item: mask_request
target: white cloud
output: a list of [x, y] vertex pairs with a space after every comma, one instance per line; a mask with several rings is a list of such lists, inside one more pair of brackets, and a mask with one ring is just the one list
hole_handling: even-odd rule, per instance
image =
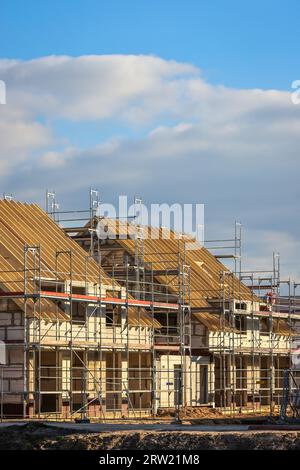
[[300, 251], [300, 239], [283, 230], [270, 230], [247, 230], [246, 234], [247, 248], [247, 256], [246, 256], [244, 269], [258, 269], [262, 270], [266, 268], [272, 270], [272, 258], [273, 252], [278, 252], [281, 260], [280, 264], [281, 278], [282, 281], [288, 281], [289, 278], [300, 281], [300, 267], [298, 254]]
[[[300, 263], [297, 235], [299, 228], [299, 185], [300, 107], [292, 104], [289, 93], [276, 90], [240, 90], [211, 85], [202, 78], [200, 70], [191, 65], [149, 56], [116, 56], [59, 57], [53, 56], [30, 61], [0, 60], [0, 79], [5, 80], [7, 88], [7, 104], [0, 106], [0, 165], [3, 189], [34, 198], [46, 187], [53, 187], [62, 193], [80, 198], [84, 189], [94, 184], [102, 188], [104, 198], [122, 192], [143, 194], [147, 200], [175, 202], [205, 202], [208, 221], [218, 221], [218, 230], [230, 219], [238, 218], [253, 229], [253, 238], [258, 244], [252, 243], [251, 258], [261, 242], [262, 253], [272, 243], [283, 246], [284, 255], [291, 259], [291, 271], [296, 275], [298, 271], [294, 263]], [[96, 145], [74, 146], [72, 131], [64, 131], [64, 125], [77, 122], [85, 126], [92, 121], [110, 127], [113, 138], [99, 140]], [[130, 132], [126, 137], [118, 138], [118, 128], [121, 122]], [[57, 123], [63, 123], [58, 137], [56, 132]], [[277, 234], [273, 240], [270, 234]], [[281, 252], [280, 246], [273, 246]]]
[[23, 120], [4, 120], [0, 113], [0, 169], [2, 178], [10, 172], [14, 172], [18, 164], [32, 158], [33, 152], [37, 149], [43, 148], [52, 144], [53, 142], [50, 129], [35, 122], [27, 122]]
[[181, 80], [188, 80], [192, 76], [198, 74], [197, 69], [188, 64], [182, 64], [172, 61], [165, 61], [159, 58], [148, 56], [87, 56], [75, 58], [69, 57], [48, 57], [25, 62], [8, 61], [0, 62], [0, 75], [7, 84], [12, 104], [18, 106], [23, 106], [35, 113], [42, 113], [55, 119], [60, 117], [72, 120], [92, 119], [106, 119], [112, 117], [118, 117], [136, 122], [141, 119], [145, 120], [158, 113], [169, 110], [178, 96]]
[[76, 58], [65, 56], [53, 56], [27, 61], [0, 61], [0, 75], [7, 85], [9, 103], [16, 107], [21, 108], [27, 113], [40, 114], [54, 119], [63, 118], [74, 120], [121, 119], [134, 123], [145, 122], [162, 116], [170, 118], [187, 119], [205, 118], [207, 123], [212, 122], [216, 123], [231, 119], [243, 117], [251, 121], [252, 113], [265, 115], [275, 112], [274, 119], [279, 111], [296, 115], [295, 108], [291, 102], [289, 94], [275, 90], [237, 90], [209, 84], [202, 79], [199, 69], [189, 64], [167, 61], [157, 57], [128, 55], [128, 56], [115, 55], [113, 56], [85, 56]]

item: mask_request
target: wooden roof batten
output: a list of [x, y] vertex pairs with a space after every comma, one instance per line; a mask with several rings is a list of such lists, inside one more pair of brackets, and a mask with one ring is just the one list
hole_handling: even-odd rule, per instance
[[[34, 255], [29, 252], [28, 257], [28, 263], [27, 296], [24, 287], [25, 270], [24, 263], [24, 246], [40, 247], [40, 276], [45, 280], [55, 279], [59, 282], [84, 282], [98, 284], [101, 277], [101, 285], [109, 288], [113, 285], [115, 289], [121, 290], [121, 286], [107, 275], [103, 269], [91, 258], [86, 262], [88, 257], [85, 251], [73, 240], [37, 205], [5, 200], [0, 200], [0, 288], [2, 292], [1, 297], [10, 297], [24, 312], [26, 299], [26, 312], [28, 316], [39, 316], [46, 320], [69, 320], [70, 316], [57, 306], [56, 301], [59, 297], [53, 293], [52, 297], [46, 293], [36, 291], [34, 269]], [[128, 324], [138, 326], [149, 326], [161, 327], [160, 323], [155, 320], [143, 309], [138, 313], [134, 303], [134, 299], [129, 296], [127, 302], [130, 306], [128, 310]], [[39, 314], [33, 303], [38, 297], [41, 301], [41, 306]], [[72, 269], [69, 261], [63, 253], [72, 255]], [[106, 301], [114, 302], [114, 298], [106, 298]], [[99, 295], [97, 301], [105, 300]], [[69, 295], [65, 300], [74, 300]], [[57, 253], [62, 254], [57, 261]]]
[[[192, 316], [212, 331], [232, 331], [233, 327], [225, 320], [221, 326], [221, 295], [227, 298], [239, 300], [260, 303], [261, 299], [246, 285], [241, 282], [225, 265], [206, 248], [197, 244], [191, 236], [187, 236], [187, 240], [194, 241], [193, 249], [185, 251], [186, 262], [190, 267], [190, 303]], [[176, 262], [180, 239], [179, 235], [171, 230], [168, 231], [169, 237], [165, 237], [164, 229], [145, 226], [144, 229], [147, 235], [144, 239], [144, 263], [151, 263], [153, 271], [158, 271], [154, 278], [166, 286], [168, 276], [167, 272], [159, 273], [160, 262], [165, 258], [170, 261]], [[135, 242], [133, 237], [135, 226], [126, 221], [102, 218], [100, 223], [106, 226], [106, 231], [114, 235], [114, 243], [119, 245], [130, 254], [134, 256]], [[289, 328], [283, 320], [276, 332], [287, 335]], [[225, 280], [222, 287], [221, 282], [222, 275]], [[173, 286], [170, 284], [170, 292]]]

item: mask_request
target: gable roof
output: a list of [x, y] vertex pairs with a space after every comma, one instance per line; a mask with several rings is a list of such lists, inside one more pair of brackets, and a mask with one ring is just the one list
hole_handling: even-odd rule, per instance
[[[174, 231], [168, 231], [169, 238], [165, 238], [165, 231], [161, 228], [143, 227], [145, 232], [144, 245], [144, 263], [151, 263], [153, 270], [162, 270], [162, 264], [176, 265], [178, 261], [178, 251], [185, 252], [185, 262], [190, 268], [190, 304], [194, 309], [193, 316], [211, 330], [216, 331], [221, 329], [221, 318], [219, 314], [211, 312], [213, 303], [217, 306], [219, 299], [219, 306], [222, 294], [225, 299], [232, 298], [250, 301], [261, 301], [258, 297], [245, 285], [224, 265], [212, 254], [205, 248], [196, 243], [192, 237], [180, 238]], [[106, 227], [107, 233], [115, 234], [117, 243], [133, 256], [135, 252], [135, 243], [134, 239], [135, 227], [126, 221], [115, 220], [105, 218], [101, 220], [101, 224]], [[166, 273], [161, 275], [155, 275], [157, 281], [169, 286], [170, 292], [178, 293], [178, 280], [172, 281]], [[184, 250], [184, 245], [190, 241], [192, 249]], [[222, 273], [228, 273], [223, 276], [224, 289], [221, 284]], [[225, 329], [230, 329], [229, 325], [226, 321]], [[129, 239], [128, 234], [133, 235]]]
[[[144, 258], [145, 262], [153, 263], [153, 269], [158, 269], [162, 262], [178, 264], [178, 251], [184, 252], [185, 262], [190, 267], [191, 303], [193, 307], [204, 307], [209, 306], [209, 300], [217, 299], [220, 297], [222, 273], [226, 273], [224, 280], [224, 292], [225, 297], [238, 298], [249, 301], [254, 300], [261, 300], [251, 292], [252, 291], [235, 276], [231, 273], [232, 272], [204, 247], [199, 245], [192, 237], [187, 236], [184, 239], [174, 232], [170, 230], [168, 238], [164, 238], [166, 232], [161, 228], [145, 227], [146, 235], [144, 242]], [[126, 222], [112, 220], [110, 219], [102, 219], [101, 224], [106, 225], [108, 231], [117, 235], [117, 242], [131, 253], [134, 254], [135, 246], [135, 242], [133, 238], [125, 238], [129, 230], [134, 235], [134, 227]], [[167, 276], [157, 276], [164, 278]]]
[[[92, 284], [98, 284], [101, 276], [101, 286], [111, 287], [113, 281], [93, 259], [88, 258], [87, 254], [76, 242], [66, 235], [62, 229], [36, 204], [30, 204], [13, 201], [0, 200], [0, 290], [10, 293], [24, 291], [24, 245], [40, 247], [40, 267], [41, 278], [56, 279], [67, 282], [72, 276], [72, 281], [88, 282]], [[55, 303], [48, 299], [41, 299], [41, 307], [42, 317], [46, 319], [69, 319], [68, 315], [57, 307]], [[129, 308], [128, 319], [130, 324], [137, 325], [152, 326], [153, 322], [152, 317], [142, 309], [139, 315], [136, 308]], [[27, 268], [32, 277], [36, 268], [33, 254], [29, 252], [27, 258]], [[34, 311], [32, 299], [28, 299], [27, 304], [28, 316], [33, 315]], [[12, 300], [24, 311], [24, 301], [20, 299]], [[29, 292], [34, 292], [34, 284], [30, 279], [27, 285]], [[67, 253], [72, 252], [72, 269], [70, 263], [70, 257]], [[114, 280], [114, 286], [120, 286]], [[161, 325], [156, 321], [156, 327]], [[57, 259], [57, 252], [61, 253]]]

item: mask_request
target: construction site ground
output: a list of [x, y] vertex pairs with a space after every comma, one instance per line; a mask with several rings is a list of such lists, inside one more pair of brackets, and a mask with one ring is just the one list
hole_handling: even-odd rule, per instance
[[245, 450], [300, 450], [300, 424], [279, 424], [275, 417], [271, 419], [261, 416], [250, 416], [233, 418], [220, 416], [216, 414], [213, 418], [185, 419], [180, 422], [170, 421], [144, 421], [92, 423], [83, 423], [55, 421], [19, 421], [11, 422], [3, 421], [0, 425], [0, 450], [121, 450], [125, 449], [132, 450]]

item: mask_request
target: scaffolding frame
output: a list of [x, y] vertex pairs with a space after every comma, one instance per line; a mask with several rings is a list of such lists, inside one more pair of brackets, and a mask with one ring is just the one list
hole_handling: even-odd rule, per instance
[[[234, 264], [232, 271], [225, 271], [221, 273], [220, 280], [220, 347], [221, 351], [220, 358], [223, 367], [223, 371], [218, 392], [223, 395], [221, 399], [221, 407], [227, 409], [230, 414], [235, 415], [237, 406], [236, 395], [240, 392], [239, 403], [243, 394], [247, 394], [253, 404], [252, 411], [257, 412], [263, 411], [263, 407], [267, 402], [269, 409], [268, 414], [271, 416], [278, 413], [282, 404], [285, 371], [291, 367], [292, 353], [292, 345], [295, 327], [300, 318], [299, 312], [300, 308], [294, 306], [295, 292], [298, 284], [283, 280], [280, 276], [280, 254], [273, 252], [273, 266], [270, 270], [247, 271], [242, 269], [242, 226], [240, 222], [235, 222], [233, 239], [209, 240], [205, 243], [213, 250], [217, 250], [216, 259], [232, 259]], [[242, 306], [243, 296], [239, 290], [235, 290], [233, 281], [231, 289], [225, 290], [226, 278], [230, 279], [237, 278], [246, 285], [252, 291], [251, 307], [246, 316], [243, 312], [235, 310], [236, 303]], [[244, 339], [244, 348], [239, 347], [239, 341], [234, 331], [241, 318], [241, 313], [251, 321], [250, 353], [246, 348]], [[278, 335], [273, 329], [274, 320], [285, 319], [289, 326], [285, 349], [280, 351]], [[287, 311], [282, 311], [282, 305], [278, 300], [282, 299], [280, 288], [283, 284], [287, 284], [289, 288], [286, 300], [288, 306]], [[228, 350], [224, 347], [226, 332], [224, 327], [226, 317], [230, 326], [231, 332]], [[268, 320], [268, 329], [265, 333], [257, 332], [257, 323], [261, 320]], [[228, 372], [223, 364], [229, 360], [229, 370], [233, 372], [227, 388], [226, 376]], [[261, 310], [257, 308], [257, 296], [264, 303], [266, 308]], [[264, 333], [268, 338], [268, 343], [264, 350], [260, 347], [265, 341], [261, 338]], [[241, 365], [246, 357], [248, 361], [247, 370]], [[248, 377], [249, 371], [249, 360], [250, 362], [250, 391]], [[232, 253], [222, 251], [231, 249]], [[279, 365], [285, 359], [285, 365]], [[267, 367], [263, 367], [262, 363], [267, 363]], [[226, 401], [225, 394], [229, 395]]]
[[[178, 239], [177, 262], [161, 257], [161, 267], [154, 269], [150, 262], [145, 262], [144, 229], [140, 224], [134, 222], [135, 238], [134, 256], [126, 255], [122, 264], [112, 256], [110, 265], [102, 256], [103, 249], [97, 235], [97, 223], [101, 220], [99, 192], [90, 188], [90, 208], [86, 211], [59, 211], [55, 193], [46, 193], [47, 211], [56, 223], [87, 222], [83, 226], [66, 228], [67, 233], [89, 233], [89, 237], [80, 239], [89, 243], [85, 272], [77, 273], [73, 266], [72, 250], [55, 252], [55, 269], [48, 272], [43, 265], [41, 247], [24, 245], [24, 267], [14, 273], [23, 275], [19, 292], [1, 293], [0, 298], [10, 300], [18, 299], [24, 301], [23, 384], [23, 417], [63, 419], [119, 419], [123, 417], [136, 419], [156, 417], [160, 409], [174, 410], [175, 419], [180, 420], [188, 406], [201, 405], [201, 370], [205, 370], [207, 387], [203, 404], [217, 407], [233, 415], [240, 412], [245, 403], [252, 402], [252, 412], [263, 412], [266, 404], [271, 415], [279, 408], [282, 395], [284, 369], [291, 363], [281, 365], [280, 357], [291, 359], [291, 347], [287, 346], [286, 351], [280, 352], [277, 343], [278, 339], [272, 328], [274, 319], [287, 318], [291, 329], [287, 344], [292, 338], [293, 323], [300, 308], [295, 302], [297, 284], [280, 280], [280, 264], [278, 255], [273, 254], [273, 267], [270, 271], [250, 272], [242, 271], [242, 225], [236, 221], [234, 238], [230, 240], [213, 240], [213, 244], [225, 242], [222, 246], [214, 246], [210, 249], [233, 249], [233, 254], [218, 254], [216, 258], [234, 259], [234, 269], [220, 272], [220, 285], [216, 292], [205, 290], [205, 295], [217, 301], [220, 325], [214, 342], [200, 348], [211, 360], [193, 371], [192, 366], [196, 354], [193, 347], [193, 323], [191, 303], [191, 271], [187, 262], [185, 236]], [[251, 308], [246, 313], [235, 305], [245, 300], [234, 282], [237, 278], [247, 283], [252, 293]], [[45, 332], [42, 327], [43, 319], [42, 301], [52, 300], [55, 307], [54, 327]], [[259, 318], [267, 318], [269, 323], [268, 345], [263, 352], [260, 334], [256, 334], [255, 326]], [[65, 344], [61, 342], [59, 310], [62, 304], [70, 317]], [[283, 313], [279, 303], [272, 299], [280, 299], [280, 287], [284, 282], [288, 285], [288, 310]], [[244, 332], [237, 329], [238, 322], [242, 325], [242, 316], [251, 324], [249, 346], [245, 346]], [[177, 295], [170, 291], [168, 283], [164, 284], [155, 280], [157, 271], [166, 274], [175, 284]], [[98, 261], [99, 277], [91, 282], [88, 276], [88, 264], [92, 259]], [[258, 311], [255, 291], [267, 292], [266, 310]], [[147, 344], [142, 320], [144, 310], [152, 317]], [[132, 309], [137, 320], [136, 343], [132, 342], [130, 316]], [[110, 275], [109, 295], [103, 292], [102, 268]], [[5, 367], [1, 369], [1, 420], [5, 415], [3, 397]], [[55, 395], [55, 412], [45, 410], [43, 403], [46, 395], [53, 406], [51, 395]], [[80, 310], [86, 320], [93, 318], [94, 330], [83, 328], [84, 321], [78, 319]], [[160, 328], [155, 327], [157, 315], [165, 315], [165, 324]], [[62, 257], [67, 259], [68, 271], [62, 271], [59, 264]], [[45, 279], [51, 280], [52, 291], [44, 287]], [[177, 318], [175, 326], [170, 322], [173, 314]], [[141, 205], [141, 199], [135, 198], [135, 206]], [[81, 283], [72, 281], [81, 275]], [[27, 316], [28, 304], [33, 312]], [[94, 356], [93, 362], [88, 359], [92, 352]], [[44, 390], [46, 382], [51, 390]], [[165, 359], [164, 367], [158, 362]], [[52, 353], [52, 358], [47, 358], [47, 353]], [[54, 365], [46, 363], [54, 359]], [[79, 294], [75, 289], [84, 289]]]
[[[185, 325], [187, 321], [186, 293], [180, 291], [180, 299], [171, 298], [167, 290], [160, 284], [157, 293], [153, 275], [148, 264], [147, 269], [151, 274], [151, 282], [142, 281], [142, 287], [138, 292], [136, 279], [132, 282], [129, 275], [131, 270], [136, 271], [136, 264], [130, 265], [127, 259], [124, 266], [125, 276], [121, 279], [115, 275], [111, 278], [110, 295], [104, 295], [101, 277], [101, 268], [99, 264], [99, 277], [94, 284], [91, 293], [91, 281], [87, 279], [87, 269], [82, 273], [75, 273], [73, 266], [73, 254], [71, 250], [55, 252], [55, 270], [48, 271], [42, 264], [42, 254], [40, 246], [32, 246], [24, 245], [24, 268], [10, 273], [18, 278], [22, 274], [23, 280], [19, 280], [20, 288], [17, 292], [2, 292], [0, 296], [2, 300], [21, 300], [24, 304], [23, 381], [23, 419], [32, 416], [39, 418], [61, 417], [57, 404], [62, 401], [63, 395], [68, 394], [70, 412], [67, 418], [72, 419], [79, 414], [83, 420], [87, 418], [87, 409], [92, 404], [88, 399], [87, 389], [92, 381], [98, 395], [91, 402], [99, 401], [102, 418], [106, 418], [101, 405], [103, 398], [103, 388], [111, 387], [110, 393], [113, 397], [112, 410], [108, 410], [108, 417], [120, 418], [124, 413], [123, 403], [127, 400], [128, 414], [135, 418], [143, 416], [145, 412], [141, 405], [141, 394], [148, 394], [151, 398], [149, 408], [157, 412], [155, 380], [155, 366], [142, 366], [143, 354], [152, 355], [152, 364], [155, 364], [155, 350], [150, 339], [149, 344], [145, 344], [145, 332], [142, 336], [141, 310], [146, 309], [152, 314], [151, 337], [162, 336], [155, 326], [155, 311], [175, 313]], [[41, 325], [43, 318], [42, 302], [47, 299], [55, 303], [57, 314], [59, 304], [63, 303], [69, 316], [67, 338], [64, 344], [60, 344], [59, 317], [53, 318], [52, 332], [50, 326], [45, 334]], [[81, 305], [85, 305], [85, 315], [90, 310], [89, 319], [98, 311], [98, 318], [94, 315], [96, 328], [92, 333], [85, 330], [82, 337], [78, 335], [75, 313]], [[187, 347], [184, 343], [186, 337], [182, 336], [183, 324], [175, 334], [170, 332], [167, 325], [167, 334], [163, 336], [166, 342], [164, 351], [175, 350], [180, 354]], [[110, 324], [112, 337], [106, 338], [103, 329], [102, 307], [109, 307], [124, 315], [124, 323], [114, 319]], [[130, 308], [138, 312], [138, 340], [136, 344], [130, 342], [130, 329], [129, 312]], [[91, 371], [86, 359], [87, 351], [92, 349], [97, 355], [100, 362], [99, 381]], [[70, 367], [67, 375], [68, 387], [57, 388], [63, 381], [62, 367], [57, 359], [62, 352], [68, 354]], [[50, 394], [55, 382], [53, 393], [56, 397], [56, 412], [47, 414], [42, 408], [43, 397]], [[186, 289], [186, 280], [180, 279], [186, 276], [186, 268], [178, 257], [178, 287]], [[111, 377], [102, 381], [102, 357], [105, 352], [110, 354], [113, 362], [109, 368], [106, 363], [105, 370]], [[43, 353], [55, 353], [55, 365], [43, 364]], [[72, 279], [81, 275], [81, 285], [85, 286], [84, 293], [73, 293], [77, 283]], [[34, 376], [34, 387], [30, 386], [29, 364], [32, 359], [35, 365]], [[132, 353], [138, 355], [138, 367], [129, 367], [129, 357]], [[68, 272], [62, 271], [59, 262], [62, 257], [67, 258], [69, 267]], [[136, 408], [132, 403], [133, 395], [140, 395], [140, 405]], [[137, 376], [138, 384], [137, 389], [129, 387], [127, 383], [136, 381], [134, 372], [138, 372]], [[81, 406], [76, 408], [73, 403], [80, 393], [81, 398]], [[127, 358], [126, 375], [122, 364], [122, 356]], [[125, 285], [125, 296], [121, 295], [120, 281]], [[51, 284], [51, 290], [42, 287], [46, 280]], [[34, 412], [29, 412], [28, 404], [33, 401]], [[50, 390], [44, 390], [45, 381], [50, 383]], [[32, 311], [29, 318], [27, 304], [30, 303]], [[2, 419], [4, 415], [2, 399], [1, 403]], [[105, 344], [106, 339], [112, 340], [109, 345]], [[184, 391], [185, 379], [180, 386]], [[78, 382], [83, 385], [78, 392]], [[92, 258], [87, 254], [86, 263]], [[129, 297], [129, 292], [136, 294]], [[104, 318], [107, 322], [107, 311]], [[97, 341], [92, 336], [97, 336]]]

